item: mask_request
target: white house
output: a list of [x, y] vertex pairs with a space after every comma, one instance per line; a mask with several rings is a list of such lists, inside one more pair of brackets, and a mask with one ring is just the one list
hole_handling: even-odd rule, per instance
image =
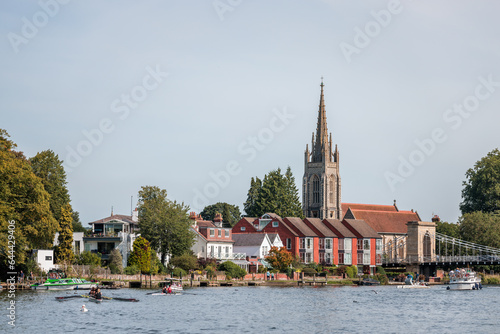
[[[73, 232], [73, 253], [77, 256], [83, 252], [84, 244], [83, 240], [84, 234], [84, 232]], [[58, 246], [59, 244], [58, 238], [59, 236], [59, 232], [56, 232], [53, 244], [54, 246]]]
[[123, 259], [123, 267], [126, 267], [128, 258], [132, 250], [133, 243], [140, 234], [138, 234], [138, 221], [137, 210], [135, 210], [132, 216], [122, 215], [114, 215], [89, 223], [92, 228], [91, 234], [83, 237], [84, 250], [101, 254], [101, 259], [105, 261], [109, 259], [109, 255], [114, 248], [119, 249]]
[[54, 251], [52, 250], [38, 250], [34, 249], [33, 251], [32, 249], [32, 254], [34, 257], [39, 266], [43, 272], [47, 272], [55, 267], [54, 264]]
[[245, 253], [249, 259], [261, 259], [268, 255], [269, 251], [272, 246], [269, 236], [265, 233], [246, 233], [244, 234], [233, 234], [234, 244], [234, 250], [239, 253]]
[[226, 228], [222, 226], [222, 215], [218, 214], [215, 217], [213, 222], [203, 220], [200, 214], [197, 216], [194, 212], [190, 212], [190, 217], [192, 224], [191, 228], [194, 234], [195, 241], [191, 249], [197, 258], [213, 258], [220, 262], [228, 261], [229, 260], [237, 264], [241, 267], [247, 270], [248, 268], [248, 261], [245, 260], [245, 254], [238, 253], [234, 252], [233, 247], [234, 242], [232, 238], [232, 233], [231, 228]]

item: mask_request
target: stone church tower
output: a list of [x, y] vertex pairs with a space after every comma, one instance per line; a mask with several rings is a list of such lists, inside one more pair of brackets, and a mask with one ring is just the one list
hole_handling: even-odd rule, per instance
[[306, 146], [305, 157], [305, 169], [303, 179], [303, 209], [305, 217], [316, 217], [322, 219], [331, 218], [338, 219], [342, 219], [341, 196], [341, 181], [339, 171], [339, 153], [335, 144], [335, 151], [332, 151], [332, 140], [331, 133], [328, 135], [323, 89], [324, 85], [321, 81], [321, 92], [316, 133], [316, 137], [312, 135], [311, 153], [307, 144]]

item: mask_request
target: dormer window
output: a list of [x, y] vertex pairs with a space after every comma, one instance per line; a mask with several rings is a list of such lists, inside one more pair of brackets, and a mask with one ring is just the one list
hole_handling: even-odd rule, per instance
[[243, 226], [239, 229], [242, 231], [245, 231], [246, 229], [247, 228]]
[[213, 237], [215, 236], [215, 232], [214, 229], [210, 229], [210, 236]]

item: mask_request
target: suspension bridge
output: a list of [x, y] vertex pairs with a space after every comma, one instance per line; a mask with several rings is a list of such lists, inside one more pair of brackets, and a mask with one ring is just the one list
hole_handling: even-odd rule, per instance
[[396, 237], [385, 244], [382, 264], [386, 267], [406, 266], [407, 267], [419, 267], [420, 272], [424, 271], [428, 272], [439, 268], [466, 267], [478, 265], [500, 265], [500, 249], [486, 246], [452, 237], [438, 232], [426, 230], [412, 235]]

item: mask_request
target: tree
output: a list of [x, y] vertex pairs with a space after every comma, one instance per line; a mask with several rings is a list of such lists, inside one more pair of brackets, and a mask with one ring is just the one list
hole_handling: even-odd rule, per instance
[[173, 202], [168, 199], [166, 190], [153, 186], [143, 186], [139, 192], [139, 202], [138, 207], [139, 225], [142, 235], [151, 242], [151, 247], [160, 254], [162, 263], [165, 263], [167, 256], [173, 256], [180, 255], [190, 249], [194, 242], [194, 234], [190, 228], [191, 224], [188, 213], [189, 207], [181, 203]]
[[191, 254], [187, 253], [186, 253], [179, 256], [176, 256], [171, 259], [170, 263], [173, 267], [178, 268], [180, 268], [187, 272], [189, 272], [189, 270], [193, 270], [198, 269], [199, 266], [197, 257]]
[[294, 259], [292, 254], [288, 251], [287, 251], [285, 247], [277, 248], [279, 247], [272, 246], [270, 249], [268, 254], [265, 259], [274, 269], [278, 269], [281, 272], [285, 272], [292, 263]]
[[34, 174], [40, 178], [43, 184], [45, 190], [49, 193], [50, 197], [49, 199], [50, 209], [54, 218], [59, 221], [61, 214], [61, 210], [65, 205], [70, 203], [70, 198], [67, 187], [66, 174], [64, 170], [63, 163], [55, 153], [51, 150], [46, 150], [36, 154], [36, 155], [29, 160], [31, 164]]
[[[256, 216], [260, 216], [266, 213], [275, 213], [280, 216], [285, 217], [298, 217], [303, 218], [303, 213], [298, 195], [298, 190], [295, 184], [295, 180], [289, 166], [284, 176], [281, 172], [281, 169], [274, 170], [265, 175], [262, 185], [258, 191], [258, 195], [254, 205], [250, 211]], [[254, 187], [258, 187], [258, 182], [254, 182]], [[249, 192], [254, 192], [251, 185]]]
[[460, 238], [460, 234], [459, 225], [457, 224], [445, 222], [439, 222], [436, 222], [436, 232], [447, 235], [447, 236], [455, 238]]
[[149, 274], [151, 269], [151, 249], [150, 242], [141, 236], [136, 238], [133, 244], [133, 250], [130, 255], [129, 260], [129, 267], [134, 265], [139, 268], [140, 272], [143, 274]]
[[109, 267], [111, 271], [112, 274], [122, 274], [123, 272], [123, 258], [118, 248], [114, 248], [110, 253], [109, 258]]
[[101, 257], [99, 253], [93, 253], [89, 251], [84, 251], [79, 255], [77, 260], [77, 264], [81, 265], [100, 266], [101, 264]]
[[14, 151], [16, 144], [9, 139], [8, 133], [0, 128], [0, 265], [7, 266], [9, 250], [8, 245], [9, 226], [16, 226], [12, 231], [16, 244], [14, 256], [17, 265], [22, 265], [26, 259], [26, 249], [47, 249], [52, 248], [55, 233], [59, 227], [50, 210], [49, 195], [45, 190], [42, 181], [34, 174], [30, 164], [21, 152]]
[[216, 213], [221, 213], [223, 218], [223, 225], [226, 227], [232, 227], [240, 220], [241, 216], [240, 210], [237, 206], [222, 202], [218, 202], [218, 203], [211, 205], [205, 207], [201, 213], [200, 213], [204, 220], [208, 220], [212, 221], [214, 218]]
[[262, 187], [262, 181], [257, 177], [253, 178], [252, 176], [250, 188], [247, 195], [247, 200], [244, 204], [244, 208], [247, 217], [257, 217], [261, 215], [260, 212], [262, 211], [257, 206], [259, 195], [260, 190]]
[[464, 240], [490, 247], [500, 248], [500, 214], [496, 213], [487, 213], [478, 211], [478, 212], [467, 213], [459, 218], [459, 229], [461, 238]]
[[74, 232], [87, 232], [85, 231], [89, 230], [82, 226], [79, 215], [79, 212], [77, 211], [73, 211], [72, 214], [73, 221], [72, 223]]
[[462, 191], [462, 196], [463, 200], [460, 206], [462, 214], [478, 211], [487, 212], [493, 212], [500, 209], [500, 151], [495, 149], [488, 153], [487, 156], [476, 162], [473, 168], [469, 169], [466, 173], [466, 181], [463, 182], [464, 189]]
[[68, 202], [61, 208], [60, 223], [59, 221], [60, 229], [58, 240], [59, 244], [56, 249], [56, 255], [58, 263], [71, 263], [74, 257], [73, 248], [73, 240], [72, 217], [71, 207]]

